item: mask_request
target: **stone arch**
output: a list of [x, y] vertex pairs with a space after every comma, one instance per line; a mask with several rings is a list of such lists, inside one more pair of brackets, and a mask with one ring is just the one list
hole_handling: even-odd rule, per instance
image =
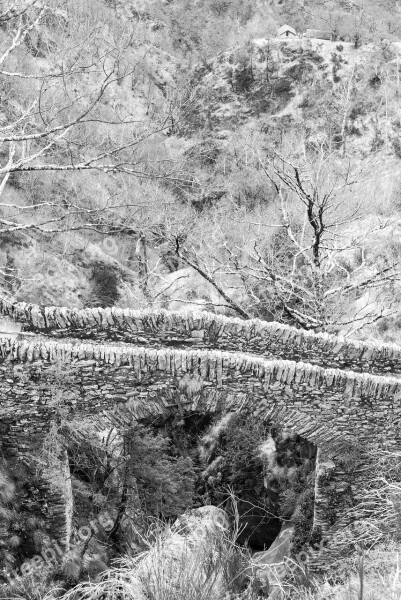
[[[395, 379], [322, 368], [314, 365], [216, 351], [155, 349], [39, 340], [22, 341], [6, 338], [0, 341], [0, 385], [4, 396], [1, 412], [5, 443], [21, 451], [29, 447], [30, 441], [44, 434], [55, 410], [51, 385], [63, 372], [69, 374], [68, 386], [72, 395], [63, 400], [65, 406], [76, 414], [92, 414], [103, 410], [116, 411], [120, 416], [126, 413], [138, 418], [181, 410], [212, 412], [217, 410], [236, 411], [246, 408], [258, 419], [274, 419], [293, 427], [296, 432], [331, 454], [346, 442], [368, 442], [372, 439], [390, 439], [398, 446], [400, 441], [401, 404], [401, 383]], [[326, 515], [332, 512], [328, 496], [318, 483], [316, 491], [317, 503], [315, 521], [323, 529], [327, 528]], [[337, 497], [335, 510], [336, 514], [342, 509]], [[54, 373], [55, 364], [62, 368]]]
[[124, 404], [133, 416], [141, 418], [148, 414], [159, 414], [170, 407], [173, 395], [183, 395], [192, 410], [215, 411], [218, 405], [227, 410], [240, 410], [245, 405], [258, 418], [282, 418], [300, 434], [317, 444], [333, 446], [351, 441], [368, 442], [374, 435], [376, 440], [383, 438], [399, 446], [401, 435], [401, 382], [397, 379], [324, 368], [305, 363], [281, 360], [270, 360], [245, 354], [203, 350], [162, 350], [137, 347], [36, 340], [22, 341], [5, 338], [0, 341], [1, 386], [4, 397], [1, 416], [3, 424], [9, 419], [19, 419], [22, 414], [38, 419], [44, 426], [54, 408], [51, 388], [46, 383], [58, 375], [53, 372], [55, 365], [63, 365], [62, 369], [71, 375], [70, 388], [80, 400], [71, 403], [71, 409], [79, 413], [91, 412]]

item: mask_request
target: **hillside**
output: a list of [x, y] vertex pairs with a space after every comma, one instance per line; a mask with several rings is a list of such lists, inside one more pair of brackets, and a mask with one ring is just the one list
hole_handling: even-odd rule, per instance
[[[320, 152], [321, 160], [334, 162], [336, 198], [346, 169], [355, 179], [343, 191], [352, 195], [352, 219], [359, 221], [347, 231], [346, 222], [337, 234], [347, 236], [345, 251], [331, 250], [325, 258], [327, 270], [334, 260], [358, 270], [358, 275], [376, 277], [376, 259], [393, 264], [398, 238], [398, 161], [401, 154], [400, 139], [398, 43], [382, 42], [365, 44], [356, 50], [353, 43], [298, 39], [285, 44], [271, 38], [258, 37], [191, 67], [194, 49], [184, 62], [173, 48], [166, 50], [152, 19], [132, 18], [126, 6], [118, 5], [116, 11], [99, 1], [83, 11], [73, 6], [40, 35], [51, 48], [58, 34], [63, 41], [61, 51], [68, 54], [67, 33], [78, 20], [92, 41], [91, 49], [114, 55], [111, 73], [118, 67], [122, 79], [109, 82], [97, 109], [101, 127], [78, 123], [71, 138], [53, 141], [40, 165], [34, 156], [7, 176], [3, 193], [4, 226], [1, 245], [3, 288], [20, 300], [80, 307], [111, 303], [134, 308], [151, 304], [168, 308], [202, 307], [219, 311], [247, 305], [251, 314], [269, 319], [282, 309], [269, 283], [260, 298], [260, 280], [254, 277], [255, 243], [263, 252], [270, 252], [280, 231], [262, 225], [278, 217], [272, 184], [262, 165], [268, 145], [279, 143], [290, 160]], [[8, 65], [23, 64], [27, 74], [51, 72], [59, 57], [44, 50], [40, 57], [20, 46]], [[4, 75], [9, 85], [8, 98], [17, 118], [29, 96], [29, 88], [23, 87], [24, 79]], [[77, 81], [76, 94], [95, 94], [97, 81], [89, 71]], [[371, 291], [368, 296], [355, 298], [343, 310], [359, 312], [373, 300]], [[97, 155], [123, 160], [116, 172], [98, 166]], [[134, 144], [127, 138], [116, 156], [115, 143], [131, 123], [135, 130]], [[96, 27], [107, 18], [109, 34], [99, 39]], [[365, 228], [372, 232], [367, 241], [351, 242], [355, 234], [366, 237]], [[239, 222], [247, 223], [247, 245], [243, 240], [244, 230], [237, 227]], [[177, 254], [177, 238], [185, 243], [185, 253]], [[359, 252], [364, 252], [364, 270], [355, 261]], [[280, 269], [287, 269], [280, 254], [274, 253]], [[129, 166], [131, 147], [135, 153], [134, 168]], [[385, 320], [386, 339], [394, 339]], [[76, 95], [73, 111], [79, 110], [81, 101]], [[277, 18], [282, 6], [270, 7]], [[387, 302], [384, 298], [381, 310], [387, 315]], [[76, 142], [84, 134], [85, 148]], [[270, 276], [267, 269], [262, 276], [268, 282]], [[300, 216], [293, 215], [295, 229]], [[84, 27], [84, 14], [91, 17]], [[381, 285], [381, 296], [389, 288]], [[11, 118], [4, 112], [3, 123]], [[242, 258], [235, 254], [241, 246]], [[53, 169], [44, 165], [57, 162]], [[21, 130], [16, 120], [15, 133]]]
[[337, 29], [340, 35], [351, 35], [354, 31], [359, 29], [366, 36], [380, 35], [386, 37], [400, 38], [400, 2], [396, 0], [369, 0], [365, 1], [355, 0], [331, 0], [320, 2], [316, 0], [274, 0], [267, 3], [276, 20], [288, 22], [301, 31], [307, 28], [312, 28], [328, 30]]

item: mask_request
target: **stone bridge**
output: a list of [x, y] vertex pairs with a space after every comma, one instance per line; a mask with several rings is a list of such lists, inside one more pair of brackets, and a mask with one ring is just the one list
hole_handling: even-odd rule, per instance
[[397, 449], [401, 448], [401, 381], [395, 376], [401, 373], [401, 348], [394, 345], [380, 345], [347, 340], [331, 335], [306, 332], [282, 325], [255, 320], [247, 321], [204, 313], [197, 314], [111, 309], [73, 310], [10, 302], [3, 299], [0, 303], [0, 314], [21, 323], [21, 333], [4, 335], [0, 340], [0, 429], [3, 447], [15, 453], [24, 453], [44, 435], [52, 419], [62, 407], [67, 414], [91, 415], [107, 411], [119, 422], [127, 418], [165, 418], [173, 413], [249, 411], [258, 419], [278, 421], [319, 446], [315, 495], [315, 527], [327, 532], [353, 504], [367, 474], [365, 450], [378, 445]]

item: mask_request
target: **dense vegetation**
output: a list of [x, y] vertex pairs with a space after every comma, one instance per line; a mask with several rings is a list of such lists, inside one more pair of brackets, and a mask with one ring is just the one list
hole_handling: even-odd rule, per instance
[[[401, 22], [397, 1], [381, 0], [348, 3], [327, 1], [187, 0], [66, 0], [0, 0], [0, 293], [20, 300], [73, 307], [107, 306], [204, 309], [247, 318], [273, 319], [303, 328], [396, 342], [401, 325], [399, 305], [401, 112], [399, 107]], [[228, 595], [252, 599], [262, 590], [230, 576], [233, 562], [246, 560], [245, 544], [258, 551], [269, 545], [285, 522], [294, 528], [293, 557], [311, 544], [315, 450], [305, 439], [269, 423], [257, 424], [247, 415], [190, 416], [170, 422], [117, 424], [104, 416], [77, 422], [61, 411], [44, 443], [22, 463], [2, 448], [0, 471], [0, 567], [3, 580], [0, 596], [39, 600], [55, 585], [66, 590], [85, 580], [95, 580], [122, 556], [134, 557], [156, 539], [154, 520], [171, 523], [189, 508], [210, 503], [223, 506], [240, 528], [235, 540], [225, 540], [229, 566], [224, 566]], [[10, 573], [50, 545], [53, 524], [47, 497], [63, 498], [64, 473], [71, 473], [73, 514], [70, 552], [48, 568], [26, 573], [9, 586]], [[356, 568], [355, 547], [363, 548], [363, 537], [354, 536], [316, 598], [342, 598], [340, 585]], [[308, 28], [329, 31], [333, 41], [277, 42], [276, 31], [285, 21], [302, 33]], [[394, 523], [386, 513], [380, 526], [371, 513], [363, 526], [364, 536], [371, 523], [379, 533], [370, 545], [389, 542]], [[391, 476], [377, 509], [399, 493], [399, 467], [387, 465]], [[394, 575], [391, 560], [379, 545], [372, 557], [385, 581]], [[300, 599], [299, 581], [313, 586], [305, 572], [295, 574], [285, 591]], [[68, 373], [56, 373], [55, 402], [68, 391]], [[88, 536], [79, 536], [80, 529], [96, 521]], [[128, 597], [107, 595], [91, 590], [89, 598]], [[375, 462], [377, 479], [387, 458]], [[394, 595], [400, 588], [394, 577]]]

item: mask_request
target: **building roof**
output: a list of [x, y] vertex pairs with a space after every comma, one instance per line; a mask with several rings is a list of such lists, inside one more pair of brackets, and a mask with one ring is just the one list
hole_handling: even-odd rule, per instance
[[278, 30], [278, 35], [280, 35], [288, 31], [293, 34], [296, 35], [296, 30], [291, 27], [287, 25], [282, 25]]

